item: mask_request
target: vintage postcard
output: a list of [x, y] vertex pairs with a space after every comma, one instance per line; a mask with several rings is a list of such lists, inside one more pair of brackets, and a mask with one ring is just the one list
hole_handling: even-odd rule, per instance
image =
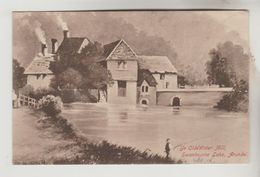
[[13, 12], [13, 137], [13, 164], [180, 164], [249, 163], [249, 134], [248, 93], [249, 73], [248, 10], [209, 10], [197, 11], [153, 10], [129, 11], [79, 11]]

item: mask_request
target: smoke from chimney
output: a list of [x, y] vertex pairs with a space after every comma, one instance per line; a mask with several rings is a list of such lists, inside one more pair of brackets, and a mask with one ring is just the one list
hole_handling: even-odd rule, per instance
[[41, 43], [46, 44], [46, 41], [45, 32], [42, 30], [40, 22], [35, 29], [35, 33], [38, 39]]
[[66, 22], [63, 21], [65, 20], [63, 20], [61, 15], [60, 14], [56, 16], [57, 18], [58, 25], [63, 29], [61, 30], [68, 30], [68, 27]]
[[58, 42], [57, 39], [51, 39], [52, 45], [52, 54], [55, 54], [57, 50], [58, 46]]

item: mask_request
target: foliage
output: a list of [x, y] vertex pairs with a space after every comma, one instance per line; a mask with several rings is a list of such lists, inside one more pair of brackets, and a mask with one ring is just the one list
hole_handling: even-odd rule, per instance
[[234, 45], [233, 43], [228, 41], [222, 44], [219, 44], [216, 49], [212, 49], [209, 53], [210, 59], [211, 60], [206, 63], [206, 70], [208, 77], [208, 82], [211, 84], [217, 84], [221, 87], [232, 87], [235, 81], [233, 80], [248, 80], [249, 66], [249, 58], [247, 54], [245, 54], [242, 47], [238, 45]]
[[121, 146], [114, 144], [112, 144], [106, 141], [102, 141], [101, 143], [92, 143], [85, 140], [81, 140], [81, 142], [78, 142], [78, 146], [80, 146], [80, 150], [73, 158], [67, 159], [69, 158], [56, 159], [51, 163], [58, 164], [180, 164], [185, 163], [181, 160], [177, 161], [173, 159], [164, 157], [160, 155], [151, 153], [146, 151], [141, 151], [131, 147], [127, 146]]
[[182, 163], [182, 161], [180, 161], [176, 162], [175, 160], [166, 158], [157, 154], [153, 154], [148, 151], [149, 150], [143, 151], [141, 151], [129, 146], [119, 146], [115, 144], [112, 144], [106, 141], [102, 141], [101, 143], [88, 143], [84, 144], [83, 156], [77, 159], [75, 159], [74, 163], [82, 163], [109, 164], [167, 164]]
[[221, 109], [232, 111], [238, 111], [242, 110], [247, 111], [248, 105], [248, 84], [247, 79], [248, 81], [249, 67], [249, 55], [245, 54], [242, 47], [238, 45], [234, 45], [233, 43], [229, 41], [222, 44], [219, 44], [216, 49], [212, 49], [209, 54], [211, 59], [206, 65], [206, 68], [208, 76], [208, 82], [211, 84], [217, 84], [221, 87], [233, 87], [233, 91], [223, 96], [223, 98], [219, 101], [215, 107]]
[[234, 89], [231, 93], [224, 95], [222, 99], [219, 101], [215, 107], [221, 109], [223, 109], [229, 111], [239, 111], [244, 110], [242, 111], [247, 111], [248, 105], [248, 84], [246, 81], [242, 80], [238, 81], [240, 82], [235, 82], [233, 89]]
[[72, 68], [67, 68], [66, 70], [59, 74], [56, 74], [55, 78], [53, 80], [52, 78], [51, 86], [52, 88], [61, 89], [76, 89], [80, 88], [83, 81], [83, 78], [81, 74], [76, 70]]
[[41, 109], [46, 115], [54, 118], [59, 114], [60, 114], [63, 108], [63, 104], [60, 98], [58, 97], [52, 96], [54, 95], [49, 95], [42, 97], [39, 101], [38, 103], [41, 105]]
[[98, 98], [92, 95], [88, 92], [81, 92], [80, 101], [86, 103], [97, 103], [98, 102]]
[[189, 65], [183, 65], [179, 66], [183, 69], [179, 69], [178, 72], [178, 84], [181, 85], [181, 84], [186, 85], [193, 86], [200, 85], [204, 85], [208, 82], [202, 79], [203, 77], [204, 76], [200, 75], [199, 71], [198, 71], [196, 66], [188, 64]]
[[88, 45], [82, 49], [80, 53], [65, 53], [60, 53], [60, 59], [55, 61], [51, 63], [50, 68], [56, 76], [52, 81], [51, 86], [56, 89], [60, 88], [81, 89], [87, 90], [93, 88], [99, 89], [103, 88], [112, 81], [111, 75], [107, 69], [99, 63], [98, 64], [97, 60], [102, 58], [103, 48], [101, 44], [97, 42], [92, 42], [90, 41]]
[[177, 77], [177, 81], [178, 85], [182, 86], [189, 85], [189, 81], [187, 80], [185, 76], [181, 75], [178, 75]]
[[35, 98], [37, 100], [41, 99], [43, 96], [52, 95], [57, 95], [57, 93], [54, 89], [50, 88], [40, 88], [42, 87], [38, 88], [31, 94], [31, 97]]
[[33, 93], [34, 95], [34, 90], [33, 86], [29, 85], [25, 85], [24, 87], [20, 89], [20, 93], [24, 95], [32, 97]]
[[77, 97], [76, 90], [72, 89], [61, 89], [60, 94], [61, 98], [64, 103], [69, 103], [77, 101], [80, 101], [80, 98]]
[[94, 89], [105, 89], [107, 84], [111, 85], [113, 83], [112, 79], [112, 75], [111, 74], [105, 67], [98, 63], [92, 63], [88, 68], [88, 76], [85, 80], [83, 88]]
[[61, 98], [64, 103], [68, 103], [80, 101], [81, 102], [96, 103], [98, 101], [96, 97], [92, 95], [91, 95], [87, 92], [79, 90], [73, 89], [61, 89], [59, 92], [59, 94]]
[[29, 85], [25, 85], [20, 91], [21, 94], [34, 98], [37, 100], [41, 99], [43, 96], [52, 95], [57, 95], [57, 93], [54, 89], [50, 88], [41, 88], [41, 87], [36, 89], [36, 90], [32, 87], [34, 86]]
[[13, 88], [17, 93], [18, 91], [18, 89], [24, 87], [26, 83], [26, 75], [24, 75], [24, 72], [25, 70], [16, 59], [13, 59]]
[[207, 68], [208, 80], [210, 84], [217, 84], [221, 87], [230, 87], [232, 84], [232, 69], [230, 65], [228, 65], [227, 60], [227, 58], [222, 57], [221, 53], [218, 51], [214, 49], [212, 49], [209, 54], [211, 58], [212, 59], [208, 62], [207, 63]]

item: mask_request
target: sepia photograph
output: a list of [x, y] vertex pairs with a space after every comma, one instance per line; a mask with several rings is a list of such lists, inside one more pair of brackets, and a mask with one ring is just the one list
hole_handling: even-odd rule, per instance
[[249, 163], [249, 68], [250, 62], [249, 39], [249, 14], [247, 10], [112, 10], [102, 11], [13, 11], [12, 16], [12, 71], [13, 75], [12, 104], [12, 162], [16, 165], [57, 164], [220, 164]]

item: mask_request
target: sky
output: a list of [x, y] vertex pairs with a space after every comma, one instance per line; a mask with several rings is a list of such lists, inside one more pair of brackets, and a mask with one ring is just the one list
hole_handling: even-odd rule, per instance
[[50, 52], [51, 48], [50, 38], [56, 38], [60, 43], [63, 38], [63, 29], [69, 29], [70, 36], [81, 37], [87, 37], [92, 41], [97, 41], [106, 44], [122, 38], [128, 43], [137, 54], [144, 55], [167, 55], [178, 71], [192, 71], [197, 78], [206, 79], [205, 64], [209, 59], [208, 53], [212, 48], [216, 48], [218, 44], [230, 41], [243, 47], [245, 52], [248, 53], [248, 29], [248, 12], [244, 11], [113, 11], [100, 11], [84, 12], [13, 12], [13, 58], [17, 59], [26, 68], [36, 54], [40, 52], [40, 42], [46, 42]]

